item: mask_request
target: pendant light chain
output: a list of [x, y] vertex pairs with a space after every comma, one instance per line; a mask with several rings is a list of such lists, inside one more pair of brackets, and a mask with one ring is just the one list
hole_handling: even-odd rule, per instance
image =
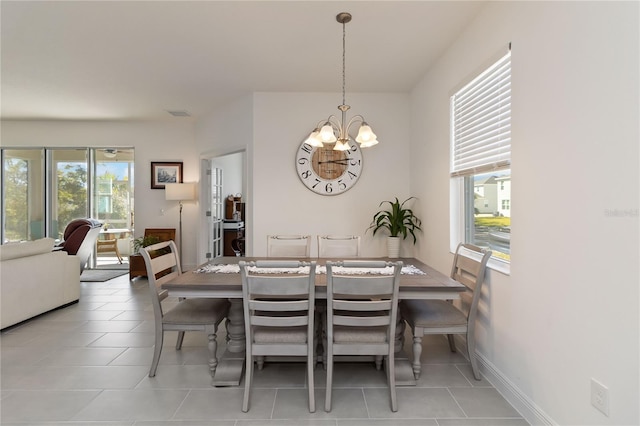
[[325, 120], [320, 121], [304, 142], [307, 145], [313, 147], [322, 147], [326, 144], [335, 144], [333, 149], [339, 151], [344, 151], [355, 149], [350, 146], [349, 142], [352, 138], [349, 134], [349, 129], [354, 125], [358, 125], [358, 132], [355, 141], [359, 143], [361, 148], [371, 147], [378, 144], [377, 137], [362, 115], [355, 115], [347, 122], [346, 112], [350, 110], [350, 106], [346, 104], [346, 23], [350, 22], [352, 17], [350, 13], [346, 12], [342, 12], [336, 15], [336, 20], [343, 25], [342, 44], [342, 104], [337, 107], [341, 112], [341, 121], [338, 117], [331, 115]]
[[345, 105], [346, 103], [345, 95], [346, 79], [346, 40], [346, 23], [344, 22], [342, 23], [343, 27], [343, 51], [342, 60], [343, 64], [342, 71], [342, 78], [343, 80], [342, 85], [342, 89], [343, 99], [342, 104]]

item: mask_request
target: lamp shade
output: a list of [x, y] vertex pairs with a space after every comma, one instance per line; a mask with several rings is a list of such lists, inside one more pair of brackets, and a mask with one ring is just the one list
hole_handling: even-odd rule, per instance
[[165, 185], [165, 200], [186, 201], [196, 200], [196, 187], [195, 183], [169, 183]]

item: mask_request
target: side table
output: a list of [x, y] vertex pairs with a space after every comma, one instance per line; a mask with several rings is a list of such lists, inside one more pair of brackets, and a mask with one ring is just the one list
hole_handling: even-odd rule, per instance
[[147, 276], [146, 268], [144, 260], [140, 254], [131, 254], [129, 257], [129, 267], [130, 271], [129, 274], [131, 279], [138, 276], [145, 277]]

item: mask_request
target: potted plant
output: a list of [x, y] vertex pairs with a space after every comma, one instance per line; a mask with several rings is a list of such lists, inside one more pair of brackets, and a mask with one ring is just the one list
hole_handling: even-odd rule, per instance
[[368, 229], [373, 229], [373, 235], [382, 230], [388, 230], [389, 236], [387, 240], [388, 244], [388, 257], [395, 258], [399, 256], [399, 249], [400, 239], [406, 239], [410, 234], [413, 239], [414, 245], [417, 241], [415, 232], [421, 229], [421, 220], [412, 212], [414, 211], [404, 205], [416, 197], [410, 197], [401, 203], [396, 196], [395, 201], [384, 201], [380, 203], [380, 207], [386, 204], [390, 204], [388, 209], [378, 211], [373, 217], [373, 221]]
[[160, 242], [160, 238], [154, 235], [147, 235], [149, 236], [145, 236], [137, 238], [133, 240], [134, 253], [139, 254], [140, 249]]

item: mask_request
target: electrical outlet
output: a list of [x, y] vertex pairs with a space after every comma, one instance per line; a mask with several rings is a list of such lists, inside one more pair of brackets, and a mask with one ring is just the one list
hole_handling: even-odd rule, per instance
[[608, 417], [609, 415], [609, 395], [608, 388], [596, 380], [592, 378], [591, 381], [591, 404]]
[[164, 216], [165, 212], [164, 209], [160, 209], [160, 216]]

